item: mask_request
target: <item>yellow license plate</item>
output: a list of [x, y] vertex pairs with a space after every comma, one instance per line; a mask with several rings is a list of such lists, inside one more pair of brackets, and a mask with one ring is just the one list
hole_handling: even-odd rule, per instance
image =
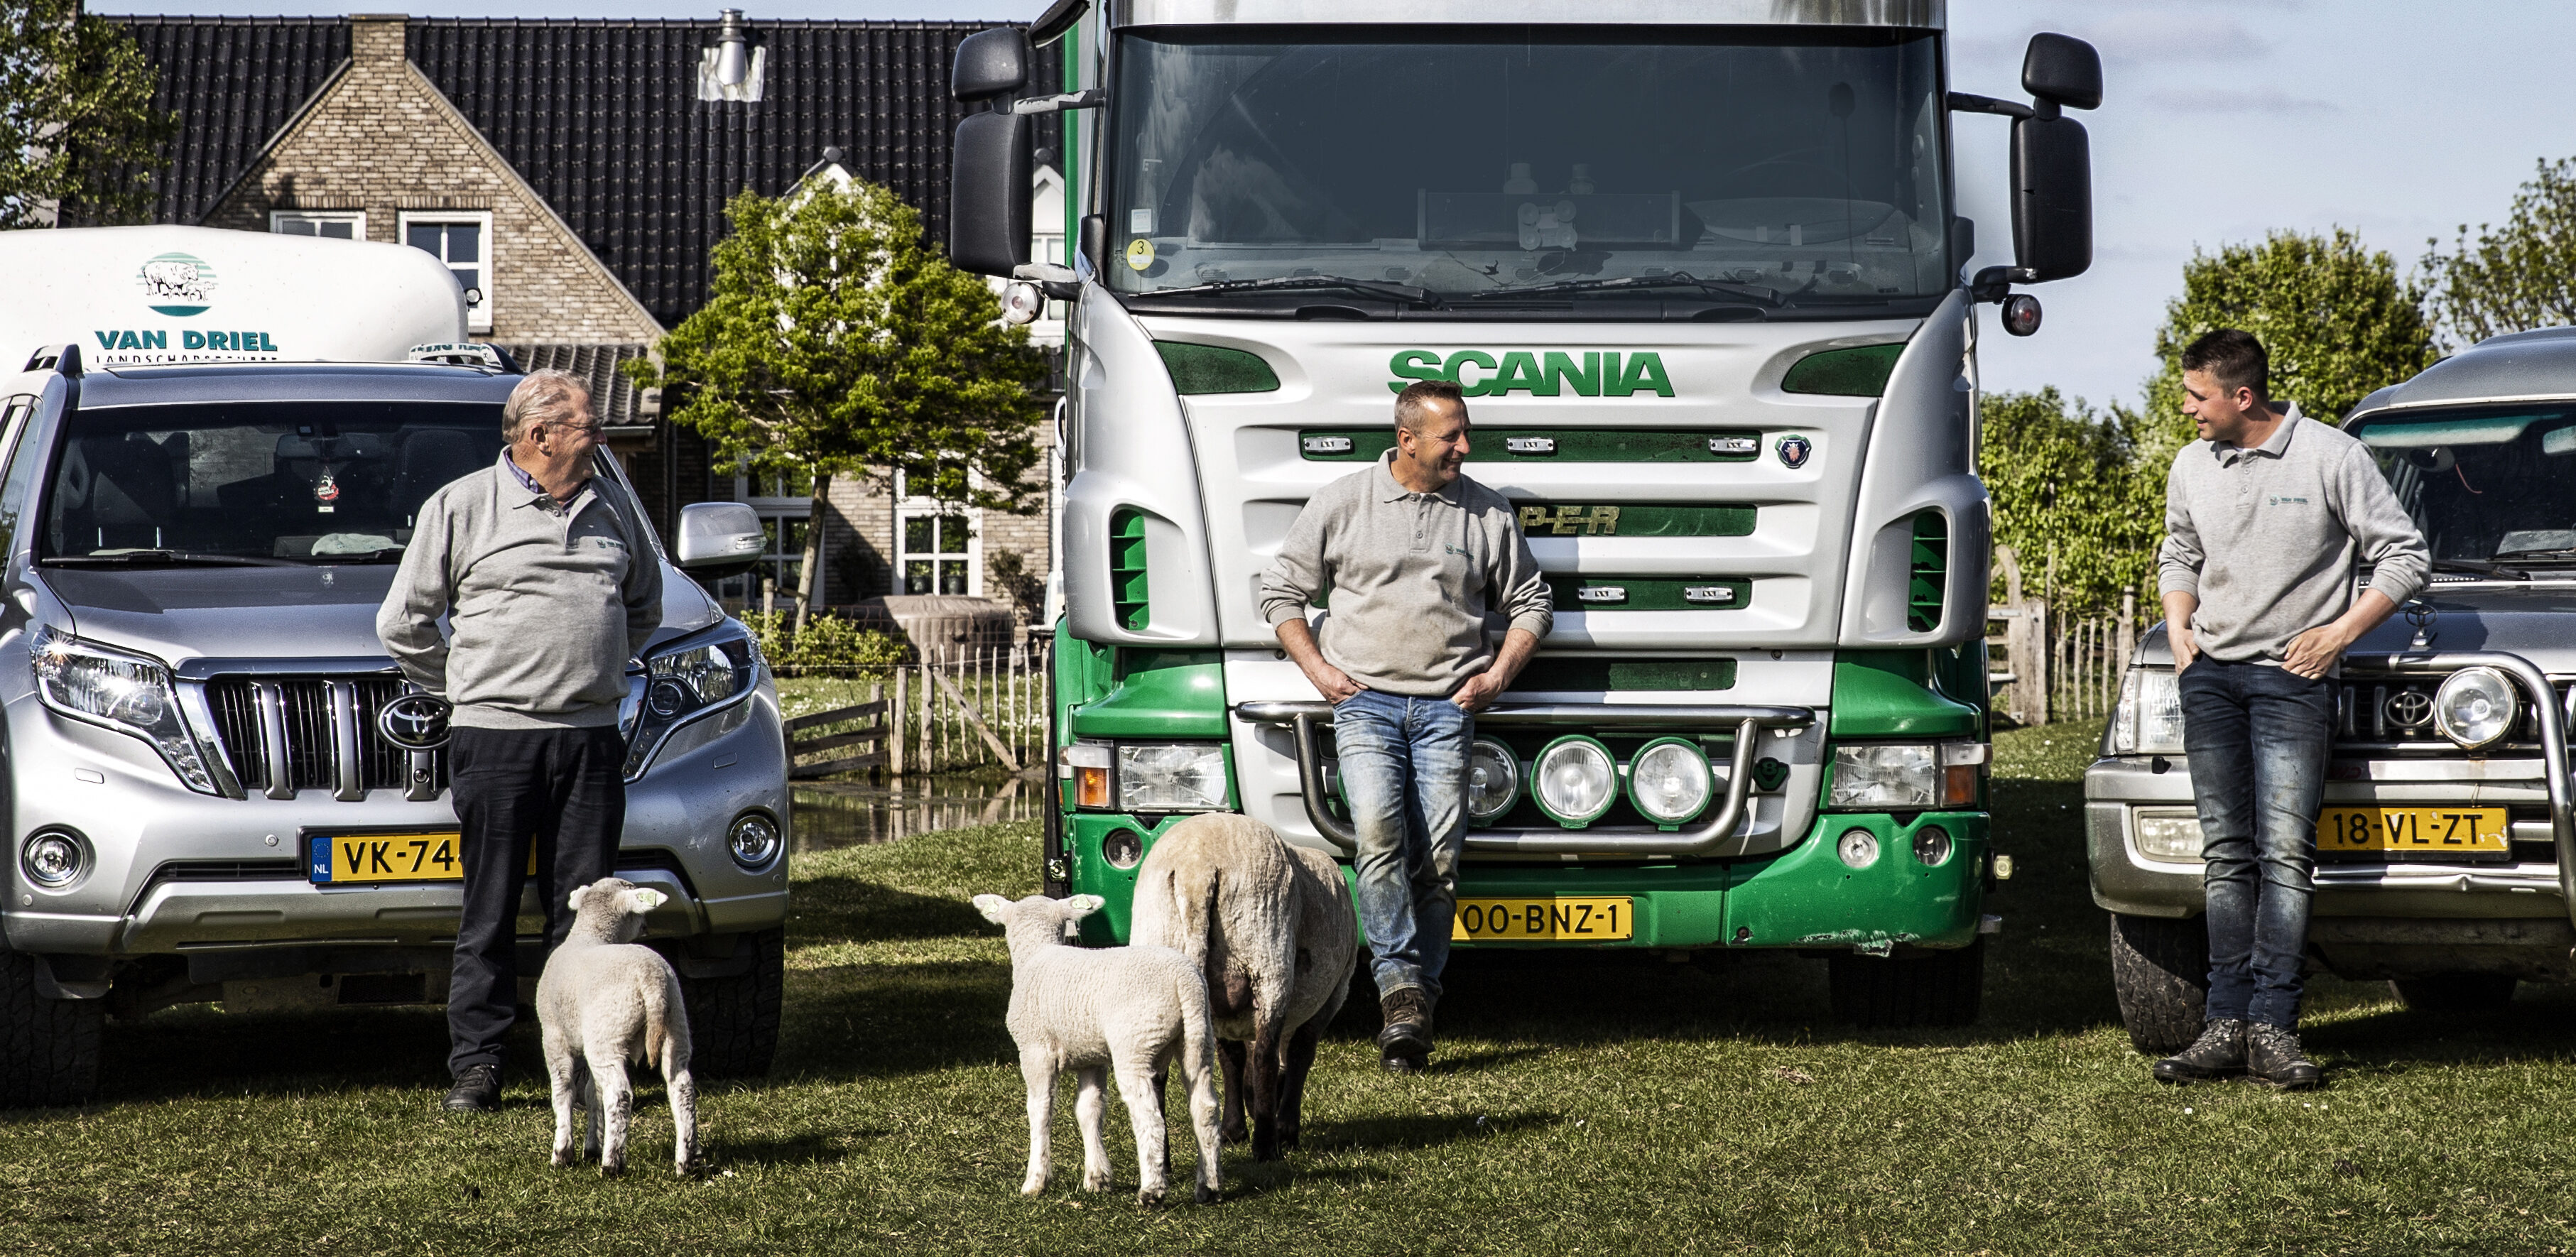
[[2504, 853], [2510, 851], [2508, 816], [2504, 808], [2385, 807], [2351, 808], [2332, 807], [2321, 811], [2317, 829], [2317, 847], [2320, 853], [2381, 852], [2416, 854]]
[[1547, 898], [1463, 898], [1457, 901], [1453, 924], [1453, 941], [1605, 941], [1629, 939], [1633, 932], [1633, 907], [1630, 897], [1555, 897]]
[[[399, 882], [455, 881], [462, 880], [461, 837], [457, 830], [307, 835], [309, 878], [316, 886]], [[535, 874], [537, 853], [532, 842], [527, 872]]]

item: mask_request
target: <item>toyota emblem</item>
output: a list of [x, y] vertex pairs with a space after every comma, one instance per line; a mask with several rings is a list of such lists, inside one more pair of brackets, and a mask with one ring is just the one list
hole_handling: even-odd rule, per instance
[[1812, 444], [1807, 438], [1796, 436], [1782, 438], [1775, 447], [1782, 464], [1791, 469], [1801, 468], [1812, 452]]
[[410, 693], [398, 697], [382, 706], [376, 721], [379, 731], [389, 743], [403, 750], [417, 752], [434, 750], [448, 743], [451, 706], [445, 700], [427, 693]]
[[2391, 723], [2410, 729], [2419, 728], [2431, 722], [2433, 716], [2434, 700], [2430, 695], [2419, 689], [2408, 689], [2389, 696], [2385, 701], [2384, 710]]

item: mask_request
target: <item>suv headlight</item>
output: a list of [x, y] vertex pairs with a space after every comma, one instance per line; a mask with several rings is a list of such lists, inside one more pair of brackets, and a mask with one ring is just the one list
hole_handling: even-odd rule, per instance
[[[742, 702], [758, 684], [763, 661], [757, 646], [739, 621], [729, 619], [709, 631], [668, 644], [646, 656], [640, 690], [630, 697], [629, 750], [622, 775], [634, 781], [665, 747], [676, 756], [737, 728], [750, 711]], [[739, 715], [712, 721], [699, 719], [729, 706]]]
[[2435, 725], [2442, 734], [2466, 750], [2476, 750], [2498, 741], [2511, 729], [2519, 710], [2514, 685], [2504, 674], [2490, 667], [2470, 667], [2450, 675], [2437, 690], [2434, 706]]
[[99, 646], [47, 625], [39, 630], [30, 644], [30, 661], [41, 703], [56, 713], [138, 737], [153, 745], [181, 780], [193, 791], [209, 794], [220, 793], [182, 717], [170, 673], [161, 663], [138, 655]]
[[1976, 800], [1978, 768], [1986, 762], [1989, 746], [1979, 742], [1946, 742], [1919, 744], [1845, 744], [1836, 747], [1828, 807], [1851, 810], [1910, 810], [1971, 804]]
[[2168, 670], [2131, 669], [2124, 675], [2120, 697], [2110, 722], [2111, 752], [2120, 755], [2179, 755], [2184, 753], [2182, 716], [2177, 674]]
[[1225, 809], [1228, 800], [1227, 773], [1222, 743], [1185, 743], [1181, 744], [1120, 744], [1116, 749], [1118, 806], [1126, 812], [1146, 812]]

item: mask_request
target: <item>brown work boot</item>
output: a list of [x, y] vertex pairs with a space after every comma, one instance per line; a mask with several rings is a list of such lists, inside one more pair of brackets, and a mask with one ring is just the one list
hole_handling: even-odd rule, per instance
[[1431, 1000], [1420, 987], [1400, 987], [1381, 996], [1381, 1006], [1384, 1025], [1376, 1041], [1381, 1050], [1383, 1066], [1390, 1072], [1419, 1074], [1425, 1067], [1433, 1046]]
[[2310, 1090], [2322, 1085], [2322, 1071], [2306, 1054], [2295, 1031], [2289, 1028], [2254, 1022], [2247, 1029], [2247, 1073], [2257, 1080], [2285, 1090]]
[[2203, 1032], [2196, 1041], [2181, 1052], [2155, 1062], [2152, 1075], [2159, 1083], [2184, 1084], [2236, 1077], [2247, 1072], [2247, 1023], [2239, 1019], [2221, 1018], [2207, 1021]]

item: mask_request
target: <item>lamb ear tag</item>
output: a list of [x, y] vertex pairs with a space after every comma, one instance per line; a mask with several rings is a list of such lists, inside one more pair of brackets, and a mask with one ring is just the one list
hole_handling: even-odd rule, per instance
[[995, 923], [1003, 923], [1003, 910], [1009, 906], [1009, 902], [998, 895], [985, 894], [975, 896], [972, 901], [977, 908], [986, 919]]
[[639, 888], [632, 892], [637, 911], [649, 912], [661, 906], [668, 898], [663, 893], [649, 888]]
[[578, 914], [581, 907], [581, 901], [587, 887], [574, 888], [568, 895], [568, 906]]

